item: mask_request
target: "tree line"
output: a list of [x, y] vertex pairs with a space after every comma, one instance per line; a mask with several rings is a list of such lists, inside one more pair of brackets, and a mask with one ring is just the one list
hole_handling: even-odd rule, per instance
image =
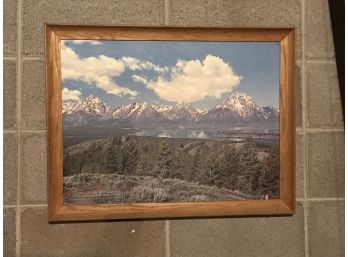
[[[181, 144], [173, 149], [165, 140], [158, 146], [158, 151], [150, 151], [147, 145], [139, 144], [135, 141], [128, 138], [124, 141], [119, 138], [112, 138], [103, 148], [103, 160], [107, 172], [128, 175], [149, 176], [165, 178], [173, 178], [196, 182], [206, 185], [233, 190], [237, 190], [243, 193], [258, 196], [267, 195], [271, 198], [279, 198], [279, 176], [280, 172], [279, 145], [277, 142], [267, 147], [262, 147], [262, 151], [268, 153], [263, 157], [259, 156], [260, 148], [253, 138], [249, 137], [238, 147], [233, 144], [224, 144], [223, 149], [218, 150], [214, 146], [203, 144], [196, 147], [192, 154], [187, 152], [183, 144]], [[216, 144], [222, 144], [217, 141]]]

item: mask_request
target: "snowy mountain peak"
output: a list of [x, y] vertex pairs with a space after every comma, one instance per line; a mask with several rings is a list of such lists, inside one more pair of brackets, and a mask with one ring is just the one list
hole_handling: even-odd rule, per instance
[[204, 115], [209, 111], [208, 109], [204, 108], [198, 108], [196, 109], [199, 114]]
[[247, 95], [244, 93], [235, 92], [223, 102], [223, 105], [231, 107], [234, 107], [236, 110], [248, 107], [256, 108], [256, 104], [252, 97]]
[[185, 102], [180, 102], [175, 105], [169, 110], [164, 114], [167, 119], [174, 121], [196, 121], [198, 120], [200, 115], [198, 111], [190, 104]]
[[86, 98], [77, 102], [65, 102], [63, 105], [63, 114], [66, 113], [72, 113], [76, 112], [81, 111], [92, 114], [96, 114], [105, 115], [107, 110], [106, 104], [98, 98], [92, 95], [91, 95]]
[[175, 106], [179, 107], [180, 108], [185, 108], [183, 107], [190, 108], [192, 107], [190, 103], [184, 102], [178, 102], [178, 104], [177, 102]]
[[230, 110], [236, 114], [236, 115], [241, 117], [244, 118], [248, 118], [253, 117], [258, 106], [251, 96], [246, 95], [248, 94], [236, 92], [229, 97], [221, 104], [216, 106], [215, 109]]
[[85, 124], [93, 120], [101, 120], [107, 118], [107, 114], [109, 110], [104, 102], [98, 98], [92, 95], [91, 95], [86, 98], [77, 102], [64, 102], [62, 108], [62, 112], [65, 122], [72, 124], [78, 125]]
[[93, 95], [90, 95], [83, 100], [86, 102], [96, 102], [94, 103], [99, 102], [97, 103], [101, 102], [99, 103], [103, 102], [97, 97]]
[[153, 108], [159, 113], [165, 113], [169, 111], [169, 110], [173, 108], [173, 106], [167, 105], [152, 105], [152, 109]]
[[117, 108], [113, 112], [111, 116], [114, 119], [126, 120], [143, 121], [147, 120], [150, 121], [155, 120], [159, 120], [160, 118], [160, 114], [148, 103], [142, 103], [134, 102], [125, 106], [121, 106]]
[[96, 96], [91, 95], [84, 99], [77, 102], [64, 102], [62, 111], [65, 122], [75, 125], [87, 124], [103, 120], [108, 120], [153, 123], [154, 122], [173, 122], [186, 123], [203, 122], [213, 123], [220, 122], [227, 123], [231, 122], [256, 121], [273, 121], [279, 119], [279, 109], [271, 107], [262, 107], [256, 104], [252, 97], [244, 93], [235, 92], [220, 104], [209, 109], [195, 108], [189, 103], [185, 102], [180, 102], [173, 105], [152, 105], [146, 102], [142, 103], [137, 102], [133, 102], [126, 105], [120, 105], [113, 107], [107, 107], [105, 103]]

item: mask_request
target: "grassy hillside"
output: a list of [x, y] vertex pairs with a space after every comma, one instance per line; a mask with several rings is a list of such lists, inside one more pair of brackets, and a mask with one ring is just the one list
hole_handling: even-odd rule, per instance
[[156, 178], [149, 176], [130, 176], [115, 174], [76, 174], [64, 178], [64, 202], [69, 203], [90, 204], [94, 203], [98, 204], [115, 203], [165, 202], [198, 201], [231, 200], [235, 200], [252, 199], [252, 197], [239, 192], [213, 186], [202, 185], [197, 182], [190, 182], [178, 179], [162, 178]]

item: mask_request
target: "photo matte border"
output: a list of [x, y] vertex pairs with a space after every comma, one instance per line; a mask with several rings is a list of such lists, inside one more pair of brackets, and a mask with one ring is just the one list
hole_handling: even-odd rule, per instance
[[[86, 221], [109, 220], [154, 219], [183, 217], [207, 217], [289, 215], [295, 214], [295, 133], [294, 76], [295, 54], [295, 28], [245, 28], [159, 27], [121, 26], [47, 25], [45, 27], [46, 92], [47, 122], [48, 208], [48, 222]], [[74, 205], [63, 203], [63, 173], [62, 114], [60, 40], [141, 40], [168, 41], [205, 41], [226, 42], [230, 41], [241, 42], [245, 41], [254, 42], [280, 42], [280, 95], [279, 99], [280, 117], [280, 199], [268, 200], [243, 200], [191, 202], [149, 203]]]

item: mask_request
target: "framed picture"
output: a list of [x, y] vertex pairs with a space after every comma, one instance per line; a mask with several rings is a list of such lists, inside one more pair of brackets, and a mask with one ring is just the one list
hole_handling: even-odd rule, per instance
[[131, 27], [46, 25], [46, 83], [47, 105], [48, 181], [48, 213], [50, 222], [93, 220], [252, 215], [276, 215], [293, 214], [295, 206], [294, 174], [295, 160], [294, 144], [295, 138], [294, 111], [294, 28], [205, 28], [183, 27]]

